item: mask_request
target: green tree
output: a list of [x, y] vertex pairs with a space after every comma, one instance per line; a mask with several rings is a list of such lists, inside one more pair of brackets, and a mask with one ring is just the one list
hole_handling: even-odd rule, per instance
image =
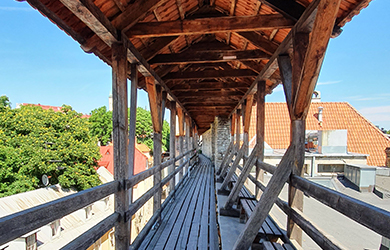
[[91, 123], [90, 131], [91, 135], [97, 137], [101, 144], [101, 145], [105, 145], [112, 140], [112, 127], [113, 129], [112, 122], [112, 112], [107, 110], [108, 109], [104, 106], [93, 110], [92, 109], [91, 116], [89, 119], [90, 125]]
[[43, 186], [41, 179], [43, 174], [49, 176], [50, 184], [59, 184], [65, 188], [74, 188], [78, 190], [82, 190], [101, 184], [94, 168], [97, 164], [97, 160], [101, 157], [97, 145], [97, 138], [90, 135], [89, 130], [89, 123], [87, 119], [82, 119], [80, 114], [72, 110], [71, 106], [63, 106], [63, 112], [55, 112], [51, 110], [44, 110], [40, 107], [34, 106], [23, 106], [19, 109], [0, 109], [0, 197], [6, 196], [39, 188]]
[[[152, 123], [151, 114], [150, 112], [140, 107], [137, 108], [136, 128], [136, 132], [137, 142], [139, 143], [143, 143], [153, 150], [153, 127]], [[163, 124], [162, 137], [162, 146], [164, 151], [168, 151], [169, 150], [169, 146], [170, 128], [168, 122], [164, 120]]]
[[8, 97], [5, 95], [1, 96], [0, 97], [0, 108], [6, 108], [6, 107], [10, 108], [11, 106], [11, 104]]

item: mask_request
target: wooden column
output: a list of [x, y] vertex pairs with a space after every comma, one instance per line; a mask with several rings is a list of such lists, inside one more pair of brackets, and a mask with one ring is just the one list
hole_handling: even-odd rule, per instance
[[[294, 153], [294, 162], [292, 171], [295, 175], [302, 176], [304, 175], [303, 167], [304, 163], [305, 155], [305, 124], [306, 120], [304, 119], [302, 120], [295, 120], [291, 122], [291, 145], [294, 145], [295, 152]], [[303, 212], [303, 198], [304, 200], [303, 192], [290, 185], [289, 184], [288, 201], [289, 206]], [[287, 233], [290, 239], [297, 240], [298, 244], [302, 245], [302, 229], [295, 224], [290, 216], [288, 218]]]
[[[184, 137], [184, 123], [185, 121], [183, 111], [179, 106], [177, 109], [178, 122], [179, 128], [179, 155], [183, 154], [184, 152], [184, 141], [183, 143]], [[179, 179], [180, 181], [183, 177], [183, 171], [182, 169], [179, 173]], [[184, 163], [183, 158], [180, 160], [180, 164]]]
[[[170, 103], [170, 159], [172, 159], [176, 157], [176, 109], [176, 102], [172, 101]], [[175, 178], [174, 178], [170, 181], [169, 186], [170, 193], [171, 192], [173, 192], [175, 188]], [[175, 163], [174, 161], [170, 167], [169, 165], [169, 173], [172, 173], [175, 169]]]
[[[130, 178], [128, 150], [128, 124], [127, 81], [127, 51], [122, 43], [114, 43], [112, 46], [112, 78], [113, 110], [113, 122], [114, 166], [114, 179], [124, 183], [124, 180]], [[121, 190], [115, 193], [115, 212], [119, 213], [121, 219], [115, 228], [115, 235], [116, 249], [128, 249], [130, 242], [130, 221], [125, 221], [125, 213], [128, 209], [130, 202], [129, 192], [125, 187], [121, 186]]]
[[241, 122], [240, 124], [241, 111], [242, 110], [238, 109], [236, 111], [236, 132], [235, 136], [236, 136], [235, 140], [236, 146], [236, 150], [239, 150], [240, 146], [240, 134]]
[[[182, 151], [187, 152], [190, 148], [190, 128], [190, 120], [189, 116], [185, 116], [185, 141], [184, 150]], [[189, 164], [187, 165], [186, 163], [186, 167], [184, 169], [184, 175], [188, 170]], [[187, 155], [185, 158], [186, 160], [190, 158], [190, 155]]]
[[[258, 160], [263, 161], [264, 161], [264, 147], [265, 125], [265, 96], [266, 82], [264, 81], [259, 81], [257, 87], [256, 102], [257, 104], [256, 109], [257, 107], [256, 118], [256, 144], [259, 145], [259, 151], [260, 149]], [[262, 181], [263, 183], [264, 177], [264, 172], [261, 168], [257, 162], [256, 163], [256, 179]], [[256, 196], [258, 195], [259, 191], [259, 190], [256, 186]]]
[[249, 132], [250, 126], [251, 116], [253, 101], [254, 98], [253, 95], [249, 95], [247, 99], [245, 105], [245, 112], [243, 121], [244, 133], [244, 143], [246, 147], [245, 157], [249, 155]]
[[232, 141], [234, 145], [234, 139], [235, 129], [236, 115], [234, 112], [231, 117], [230, 124], [231, 122], [231, 143]]
[[[131, 74], [130, 79], [131, 77], [130, 94], [130, 107], [129, 130], [129, 143], [128, 147], [129, 167], [129, 175], [130, 177], [134, 175], [135, 161], [135, 154], [136, 132], [136, 120], [137, 102], [137, 98], [138, 76], [138, 68], [137, 64], [131, 64], [130, 66]], [[129, 199], [130, 205], [133, 201], [133, 187], [129, 191]], [[131, 225], [130, 227], [130, 237], [131, 235]]]
[[[162, 94], [160, 85], [156, 85], [154, 77], [145, 77], [146, 86], [148, 94], [153, 127], [154, 132], [153, 137], [153, 165], [156, 166], [161, 164], [162, 140]], [[162, 188], [158, 188], [160, 189], [154, 194], [153, 203], [153, 214], [161, 207], [161, 200]], [[161, 184], [161, 170], [154, 175], [154, 186]]]

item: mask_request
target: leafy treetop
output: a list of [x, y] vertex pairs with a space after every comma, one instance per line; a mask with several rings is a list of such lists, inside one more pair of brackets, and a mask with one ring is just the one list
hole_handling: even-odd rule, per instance
[[10, 195], [35, 189], [43, 186], [41, 179], [43, 174], [49, 175], [50, 184], [59, 184], [65, 188], [74, 188], [78, 190], [82, 190], [101, 184], [94, 168], [101, 156], [98, 149], [96, 137], [92, 137], [89, 132], [89, 123], [87, 119], [82, 119], [81, 114], [76, 112], [69, 106], [63, 106], [62, 112], [55, 112], [51, 110], [44, 110], [38, 106], [23, 106], [18, 109], [0, 108], [0, 197]]

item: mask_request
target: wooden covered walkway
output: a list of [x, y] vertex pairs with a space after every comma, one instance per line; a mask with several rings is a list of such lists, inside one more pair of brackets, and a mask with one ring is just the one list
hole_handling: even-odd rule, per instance
[[177, 191], [173, 200], [162, 212], [159, 224], [152, 229], [145, 238], [139, 249], [219, 249], [219, 245], [216, 216], [216, 203], [215, 192], [214, 169], [210, 160], [203, 155], [199, 156], [200, 162], [190, 170], [190, 175], [185, 179], [183, 184]]

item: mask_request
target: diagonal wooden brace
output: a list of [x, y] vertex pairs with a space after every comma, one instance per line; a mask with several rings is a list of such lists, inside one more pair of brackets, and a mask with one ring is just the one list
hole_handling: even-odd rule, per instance
[[291, 173], [292, 167], [294, 163], [294, 156], [295, 146], [291, 144], [283, 157], [279, 165], [276, 169], [273, 175], [260, 199], [251, 215], [248, 220], [243, 230], [239, 236], [233, 248], [234, 250], [243, 249], [249, 249], [257, 234], [269, 213], [273, 205], [277, 199], [284, 185], [288, 179]]
[[240, 150], [239, 150], [234, 162], [231, 167], [220, 188], [218, 191], [218, 193], [225, 191], [227, 188], [227, 186], [232, 177], [236, 170], [241, 160], [246, 152], [247, 146], [246, 144], [243, 144]]
[[223, 208], [223, 209], [227, 210], [232, 208], [233, 205], [237, 199], [242, 187], [243, 187], [244, 183], [248, 176], [252, 168], [256, 162], [260, 153], [260, 148], [259, 144], [256, 144], [255, 148], [254, 148], [246, 162], [241, 173], [238, 177], [237, 181], [234, 186], [230, 193], [228, 198]]

